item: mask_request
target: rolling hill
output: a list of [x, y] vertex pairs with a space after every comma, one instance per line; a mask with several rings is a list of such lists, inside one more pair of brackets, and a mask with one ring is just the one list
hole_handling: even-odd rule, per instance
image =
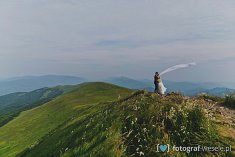
[[1, 80], [0, 83], [0, 95], [4, 95], [17, 92], [27, 92], [41, 88], [48, 87], [52, 87], [60, 85], [75, 85], [81, 83], [85, 81], [86, 80], [80, 77], [69, 76], [57, 75], [45, 75], [43, 76], [29, 76], [19, 77]]
[[[26, 149], [19, 154], [18, 157], [43, 157], [47, 156], [78, 157], [76, 156], [87, 157], [92, 156], [99, 157], [107, 157], [112, 156], [116, 157], [127, 156], [145, 156], [149, 157], [160, 156], [174, 156], [178, 157], [191, 156], [232, 156], [231, 152], [178, 152], [172, 151], [173, 145], [182, 146], [217, 146], [230, 148], [229, 144], [235, 146], [235, 128], [227, 126], [232, 124], [229, 119], [219, 122], [222, 118], [216, 118], [217, 122], [213, 121], [213, 118], [221, 116], [218, 112], [220, 106], [215, 107], [212, 111], [208, 111], [211, 106], [211, 102], [198, 98], [186, 98], [177, 94], [171, 94], [165, 97], [143, 91], [139, 91], [124, 99], [113, 102], [108, 102], [99, 104], [95, 107], [95, 111], [84, 114], [83, 112], [75, 119], [66, 122], [61, 125], [39, 140], [38, 143]], [[171, 144], [169, 152], [161, 153], [156, 146], [159, 144]], [[225, 135], [228, 129], [230, 129], [230, 135]], [[212, 117], [208, 118], [207, 110]]]
[[[172, 151], [172, 146], [193, 146], [197, 145], [206, 146], [217, 146], [229, 148], [235, 146], [235, 123], [234, 119], [235, 111], [222, 106], [207, 97], [185, 97], [179, 94], [173, 93], [163, 96], [145, 91], [138, 91], [132, 94], [132, 90], [105, 83], [98, 82], [94, 83], [84, 83], [76, 86], [71, 90], [40, 106], [23, 112], [16, 118], [0, 128], [0, 156], [9, 157], [45, 157], [49, 156], [74, 157], [80, 156], [85, 157], [91, 156], [104, 157], [113, 156], [117, 157], [124, 156], [190, 156], [232, 156], [231, 152], [182, 152]], [[157, 144], [170, 144], [169, 152], [159, 154]]]
[[113, 85], [102, 83], [86, 83], [75, 86], [73, 90], [66, 93], [49, 102], [42, 105], [38, 107], [23, 112], [17, 117], [5, 125], [0, 128], [0, 156], [9, 157], [14, 156], [22, 151], [28, 147], [35, 145], [39, 140], [51, 131], [60, 125], [61, 125], [67, 121], [72, 121], [77, 119], [75, 118], [81, 119], [87, 115], [98, 110], [97, 104], [101, 102], [113, 101], [119, 98], [129, 95], [132, 91], [128, 89], [123, 88]]
[[44, 88], [40, 89], [30, 92], [24, 92], [14, 93], [2, 96], [0, 96], [0, 127], [5, 124], [9, 121], [13, 119], [15, 117], [21, 112], [40, 105], [52, 100], [54, 98], [60, 95], [69, 90], [70, 86], [57, 86], [59, 87], [49, 88]]

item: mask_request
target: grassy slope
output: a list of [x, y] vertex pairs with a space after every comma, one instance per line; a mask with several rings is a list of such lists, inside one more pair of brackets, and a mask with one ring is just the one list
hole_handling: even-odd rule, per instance
[[73, 87], [69, 86], [56, 86], [58, 87], [50, 88], [44, 88], [36, 90], [30, 92], [26, 92], [14, 93], [2, 96], [0, 96], [0, 127], [2, 126], [11, 120], [15, 117], [18, 116], [19, 113], [25, 110], [27, 110], [43, 104], [50, 101], [56, 97], [64, 93], [70, 89], [71, 88]]
[[[9, 157], [14, 156], [26, 148], [31, 146], [37, 144], [38, 140], [54, 129], [58, 126], [69, 120], [72, 120], [79, 115], [84, 115], [88, 112], [94, 112], [97, 110], [94, 107], [97, 103], [102, 102], [113, 101], [119, 97], [123, 97], [129, 95], [132, 91], [127, 89], [112, 85], [104, 83], [85, 83], [79, 85], [73, 90], [43, 105], [33, 109], [26, 111], [22, 112], [18, 117], [11, 121], [7, 124], [0, 128], [0, 156]], [[91, 110], [85, 110], [89, 108]]]
[[30, 148], [26, 149], [17, 156], [22, 157], [41, 157], [50, 156], [75, 157], [79, 156], [83, 157], [94, 156], [98, 157], [125, 156], [140, 156], [141, 154], [149, 157], [154, 156], [210, 156], [214, 155], [221, 156], [225, 156], [230, 154], [221, 153], [215, 154], [202, 152], [199, 154], [191, 153], [191, 154], [175, 152], [165, 153], [165, 154], [156, 152], [156, 145], [160, 143], [167, 143], [171, 145], [192, 146], [196, 144], [208, 146], [226, 146], [232, 142], [222, 138], [214, 128], [214, 123], [204, 114], [204, 110], [192, 102], [188, 102], [181, 95], [172, 95], [165, 97], [157, 96], [159, 95], [143, 92], [138, 92], [133, 95], [123, 100], [107, 103], [101, 103], [95, 106], [95, 108], [90, 108], [86, 113], [82, 113], [76, 118], [66, 122], [55, 129], [40, 140], [38, 144]]

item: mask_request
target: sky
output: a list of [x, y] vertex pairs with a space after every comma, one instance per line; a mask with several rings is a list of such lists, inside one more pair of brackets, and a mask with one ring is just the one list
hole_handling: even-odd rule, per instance
[[199, 0], [19, 0], [0, 0], [0, 78], [4, 78], [28, 75], [43, 75], [50, 74], [79, 76], [88, 78], [97, 79], [109, 77], [124, 76], [140, 79], [152, 79], [153, 75], [155, 71], [162, 71], [167, 68], [174, 65], [183, 63], [196, 62], [197, 66], [172, 72], [164, 75], [164, 79], [179, 81], [210, 82], [235, 82], [235, 0]]

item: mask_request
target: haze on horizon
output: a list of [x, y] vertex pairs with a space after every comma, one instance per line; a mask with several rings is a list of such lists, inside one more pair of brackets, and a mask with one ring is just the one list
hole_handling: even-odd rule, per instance
[[165, 75], [164, 79], [179, 81], [194, 81], [235, 82], [235, 1], [231, 0], [222, 1], [220, 0], [184, 0], [180, 1], [174, 0], [102, 0], [98, 1], [76, 0], [1, 0], [0, 5], [0, 78], [29, 75], [41, 75], [50, 74], [79, 76], [89, 78], [101, 78], [119, 76], [124, 76], [141, 79], [151, 79], [155, 71], [161, 71], [173, 65], [183, 63], [196, 62], [197, 66], [186, 69], [179, 70]]

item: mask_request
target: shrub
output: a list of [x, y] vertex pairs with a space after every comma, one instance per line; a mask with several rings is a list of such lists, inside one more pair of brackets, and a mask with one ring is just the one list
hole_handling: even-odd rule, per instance
[[223, 104], [228, 107], [235, 109], [235, 94], [230, 94], [226, 96]]

